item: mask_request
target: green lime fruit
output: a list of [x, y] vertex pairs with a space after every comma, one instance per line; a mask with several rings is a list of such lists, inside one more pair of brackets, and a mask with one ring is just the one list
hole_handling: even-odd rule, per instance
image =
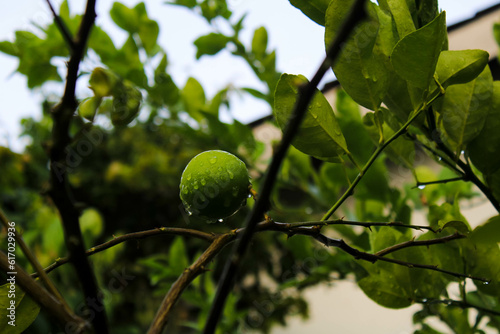
[[200, 153], [191, 160], [183, 171], [180, 184], [180, 196], [185, 208], [188, 213], [212, 220], [220, 220], [229, 217], [245, 205], [249, 194], [249, 188], [250, 184], [248, 171], [244, 162], [232, 154], [219, 150], [213, 150]]

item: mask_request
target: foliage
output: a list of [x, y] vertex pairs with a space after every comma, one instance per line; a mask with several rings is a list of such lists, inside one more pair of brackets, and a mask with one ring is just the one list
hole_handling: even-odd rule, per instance
[[[481, 196], [500, 211], [499, 123], [500, 86], [492, 77], [485, 50], [448, 51], [446, 19], [434, 0], [383, 0], [367, 3], [365, 20], [353, 29], [332, 68], [341, 85], [332, 104], [317, 88], [274, 183], [270, 207], [240, 268], [235, 286], [224, 307], [218, 333], [237, 333], [253, 329], [267, 334], [275, 324], [284, 324], [291, 314], [307, 317], [309, 309], [302, 295], [304, 289], [338, 279], [355, 279], [361, 290], [380, 306], [399, 309], [418, 303], [423, 307], [414, 315], [415, 333], [436, 333], [427, 320], [435, 315], [455, 333], [481, 333], [488, 327], [500, 330], [499, 215], [484, 221], [467, 221], [462, 212], [464, 205]], [[192, 157], [205, 150], [225, 150], [238, 156], [248, 165], [255, 194], [262, 190], [262, 178], [269, 163], [265, 144], [257, 141], [251, 128], [235, 120], [227, 124], [219, 119], [221, 108], [230, 108], [233, 95], [243, 93], [268, 102], [275, 119], [265, 125], [285, 130], [297, 100], [308, 80], [300, 74], [280, 74], [276, 68], [276, 52], [269, 49], [267, 31], [263, 26], [255, 30], [249, 44], [240, 39], [245, 17], [235, 18], [224, 0], [176, 1], [166, 2], [200, 14], [212, 29], [192, 42], [197, 49], [196, 60], [227, 50], [245, 62], [266, 88], [261, 91], [246, 87], [223, 87], [213, 96], [207, 96], [201, 82], [192, 77], [182, 84], [172, 79], [167, 53], [158, 43], [159, 24], [149, 16], [144, 2], [130, 8], [119, 2], [114, 3], [109, 14], [114, 23], [128, 35], [123, 45], [116, 45], [102, 26], [92, 27], [83, 63], [94, 69], [89, 73], [79, 71], [79, 80], [89, 83], [90, 91], [77, 91], [77, 104], [67, 121], [70, 140], [61, 158], [54, 158], [62, 118], [57, 112], [62, 96], [45, 96], [40, 119], [23, 119], [23, 134], [32, 140], [21, 155], [0, 147], [2, 170], [0, 180], [2, 211], [23, 230], [23, 239], [44, 267], [60, 259], [50, 270], [50, 277], [73, 311], [92, 322], [74, 271], [61, 259], [67, 255], [64, 215], [53, 192], [54, 177], [68, 181], [85, 246], [89, 251], [95, 276], [103, 295], [112, 333], [145, 333], [165, 295], [177, 291], [183, 294], [170, 315], [167, 331], [193, 333], [203, 330], [216, 296], [216, 282], [224, 278], [223, 267], [230, 254], [229, 246], [253, 205], [253, 201], [223, 223], [207, 225], [203, 219], [185, 214], [179, 195], [181, 172]], [[17, 31], [14, 40], [0, 42], [0, 51], [19, 59], [18, 72], [26, 76], [28, 88], [42, 87], [51, 81], [62, 81], [53, 59], [73, 55], [57, 20], [35, 32]], [[345, 28], [342, 23], [355, 1], [289, 1], [324, 29], [327, 48]], [[30, 334], [56, 331], [60, 326], [43, 307], [40, 312], [29, 290], [16, 295], [18, 323], [25, 326]], [[70, 36], [76, 35], [84, 16], [71, 14], [66, 0], [57, 11]], [[28, 255], [17, 253], [17, 263], [29, 272], [36, 271]], [[427, 225], [414, 223], [415, 212], [427, 217]], [[137, 242], [112, 243], [127, 234]], [[177, 290], [178, 282], [192, 274], [190, 281]], [[0, 304], [9, 303], [5, 293], [1, 294]], [[477, 314], [474, 324], [470, 319], [471, 309]]]

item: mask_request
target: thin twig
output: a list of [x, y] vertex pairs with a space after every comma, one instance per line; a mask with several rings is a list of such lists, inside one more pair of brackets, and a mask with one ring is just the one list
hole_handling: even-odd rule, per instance
[[[201, 239], [212, 243], [216, 239], [216, 234], [206, 233], [201, 231], [189, 229], [179, 228], [160, 227], [155, 229], [131, 233], [115, 237], [111, 240], [91, 248], [85, 252], [87, 256], [103, 251], [126, 241], [142, 239], [154, 236], [167, 234], [168, 235], [172, 235], [189, 236]], [[43, 270], [47, 273], [70, 261], [68, 257], [64, 257], [58, 259], [52, 264]], [[32, 274], [33, 277], [38, 277], [39, 271]]]
[[429, 131], [431, 139], [437, 146], [439, 150], [446, 154], [447, 157], [455, 161], [457, 165], [461, 168], [464, 175], [466, 179], [476, 185], [488, 199], [498, 212], [500, 213], [500, 203], [495, 197], [492, 192], [477, 176], [468, 164], [459, 159], [456, 158], [456, 154], [449, 149], [445, 144], [442, 139], [440, 130], [436, 127], [436, 123], [432, 108], [427, 111], [428, 123], [430, 127]]
[[237, 270], [241, 263], [244, 255], [254, 232], [257, 223], [268, 209], [269, 205], [270, 195], [282, 162], [292, 141], [298, 130], [307, 110], [309, 104], [316, 92], [319, 83], [324, 75], [332, 65], [347, 39], [358, 23], [366, 17], [366, 13], [364, 7], [366, 0], [357, 0], [354, 4], [351, 12], [346, 19], [335, 40], [327, 51], [327, 56], [322, 63], [314, 76], [308, 84], [299, 88], [299, 95], [283, 134], [282, 139], [275, 153], [264, 177], [259, 197], [255, 204], [253, 209], [246, 219], [244, 226], [246, 227], [240, 238], [233, 248], [230, 257], [225, 266], [205, 326], [203, 333], [208, 334], [214, 333], [226, 300], [229, 293], [230, 293]]
[[427, 185], [441, 184], [445, 184], [451, 182], [459, 181], [463, 181], [467, 179], [464, 177], [454, 177], [456, 178], [452, 178], [440, 180], [425, 182], [423, 182], [417, 181], [417, 183], [412, 189], [428, 186]]
[[75, 92], [80, 64], [83, 58], [90, 33], [95, 21], [96, 14], [95, 10], [96, 0], [87, 0], [85, 12], [82, 19], [70, 53], [71, 55], [67, 65], [66, 85], [60, 103], [53, 108], [52, 112], [53, 122], [51, 144], [49, 149], [50, 167], [50, 188], [48, 192], [60, 214], [63, 227], [66, 246], [68, 250], [70, 259], [76, 272], [82, 288], [87, 308], [93, 312], [92, 323], [95, 333], [100, 334], [108, 334], [108, 329], [105, 308], [101, 306], [99, 311], [95, 310], [95, 303], [102, 304], [94, 272], [85, 253], [85, 249], [82, 234], [79, 223], [79, 211], [74, 204], [70, 186], [65, 168], [66, 150], [71, 141], [69, 130], [72, 118], [77, 106]]
[[3, 252], [0, 251], [0, 268], [7, 273], [7, 284], [10, 284], [9, 278], [13, 276], [15, 284], [20, 286], [22, 290], [26, 293], [38, 304], [46, 310], [62, 324], [69, 325], [73, 333], [81, 333], [88, 325], [83, 319], [74, 314], [71, 310], [67, 310], [62, 303], [58, 300], [43, 287], [38, 284], [32, 277], [16, 264], [12, 268], [7, 255]]
[[383, 256], [388, 254], [405, 248], [419, 246], [430, 246], [430, 245], [446, 243], [453, 240], [461, 239], [466, 238], [466, 236], [457, 232], [457, 233], [443, 237], [433, 239], [425, 240], [411, 240], [398, 244], [391, 246], [379, 251], [374, 255]]
[[454, 306], [462, 308], [462, 309], [473, 308], [481, 312], [496, 316], [500, 316], [500, 312], [495, 310], [490, 309], [475, 305], [468, 302], [464, 301], [449, 299], [432, 299], [426, 300], [428, 299], [424, 300], [417, 300], [416, 302], [424, 305], [437, 304], [444, 304], [450, 306]]
[[36, 257], [31, 251], [24, 241], [24, 240], [19, 232], [15, 227], [10, 225], [9, 221], [2, 211], [0, 209], [0, 220], [6, 229], [6, 231], [14, 230], [14, 238], [17, 244], [21, 249], [23, 253], [31, 264], [35, 270], [41, 273], [40, 278], [43, 283], [50, 293], [58, 300], [68, 313], [72, 313], [71, 309], [55, 286], [46, 273]]
[[423, 225], [415, 225], [405, 224], [401, 222], [367, 222], [349, 221], [341, 219], [337, 219], [337, 220], [317, 221], [302, 222], [292, 223], [280, 223], [276, 222], [276, 224], [286, 224], [288, 228], [314, 226], [339, 225], [359, 226], [371, 229], [371, 227], [400, 227], [412, 229], [417, 230], [426, 230], [436, 232], [432, 227]]
[[54, 19], [54, 21], [60, 31], [63, 38], [68, 45], [69, 49], [71, 50], [75, 49], [75, 44], [72, 36], [67, 26], [62, 19], [56, 12], [50, 1], [51, 0], [46, 0], [47, 3], [53, 15]]

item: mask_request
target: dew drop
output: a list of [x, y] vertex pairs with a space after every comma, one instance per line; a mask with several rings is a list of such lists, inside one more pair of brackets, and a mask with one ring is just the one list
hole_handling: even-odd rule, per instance
[[484, 285], [489, 285], [490, 282], [486, 281], [487, 282], [483, 282]]
[[438, 161], [442, 161], [442, 157], [438, 157]]
[[228, 169], [227, 171], [229, 175], [230, 179], [234, 179], [234, 173], [232, 172]]
[[192, 178], [192, 175], [190, 174], [189, 173], [186, 177], [186, 178], [189, 182]]
[[217, 161], [217, 157], [213, 157], [209, 159], [209, 160], [211, 164], [215, 164]]
[[192, 216], [194, 214], [192, 212], [186, 209], [186, 211], [188, 215], [188, 216]]
[[199, 188], [198, 183], [194, 183], [194, 187], [193, 185], [194, 189], [198, 190]]
[[218, 167], [218, 171], [221, 172], [222, 172], [222, 167]]
[[222, 219], [218, 219], [218, 222], [221, 223], [225, 220]]
[[205, 186], [206, 185], [206, 181], [203, 177], [200, 182], [202, 186]]
[[424, 185], [420, 185], [419, 184], [418, 189], [422, 190], [426, 188], [426, 186]]
[[464, 155], [465, 153], [465, 151], [463, 149], [461, 152], [461, 155]]
[[251, 198], [252, 196], [252, 194], [250, 192], [247, 196], [247, 198]]

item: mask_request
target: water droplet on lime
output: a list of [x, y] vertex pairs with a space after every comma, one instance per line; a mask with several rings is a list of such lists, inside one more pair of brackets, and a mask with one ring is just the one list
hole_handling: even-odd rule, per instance
[[234, 179], [234, 173], [229, 170], [227, 170], [227, 171], [229, 175], [230, 179]]
[[206, 181], [203, 177], [200, 182], [204, 187], [206, 185]]
[[217, 162], [217, 158], [215, 157], [210, 158], [209, 160], [211, 164], [215, 164]]

